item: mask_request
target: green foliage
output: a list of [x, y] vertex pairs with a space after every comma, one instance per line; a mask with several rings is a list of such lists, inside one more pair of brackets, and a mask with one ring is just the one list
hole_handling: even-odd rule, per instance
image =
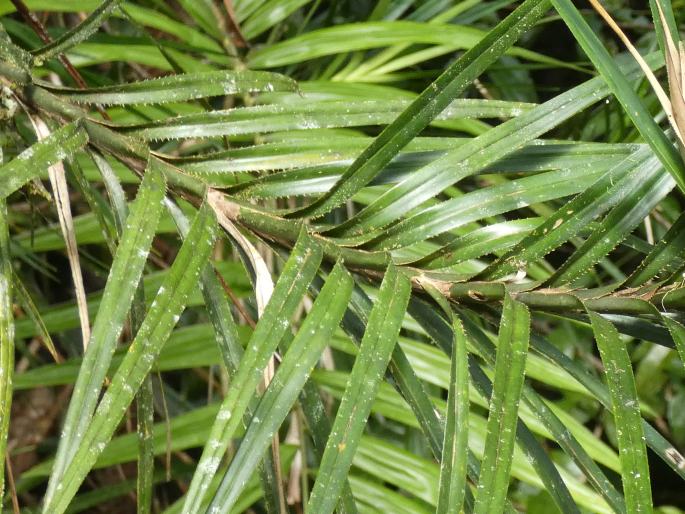
[[[664, 114], [641, 69], [605, 31], [601, 19], [566, 0], [324, 2], [308, 0], [0, 1], [0, 441], [2, 510], [56, 514], [94, 511], [156, 513], [305, 512], [316, 513], [682, 512], [685, 505], [672, 491], [685, 477], [682, 399], [685, 394], [685, 216], [681, 208], [685, 165]], [[607, 5], [660, 79], [664, 78], [664, 24], [674, 37], [680, 22], [677, 5], [656, 0], [645, 10]], [[66, 176], [75, 231], [47, 187], [48, 171]], [[75, 258], [80, 260], [91, 327], [82, 327], [71, 279]], [[32, 423], [26, 405], [45, 392], [54, 400], [43, 425]], [[80, 253], [70, 253], [64, 239], [74, 236]]]

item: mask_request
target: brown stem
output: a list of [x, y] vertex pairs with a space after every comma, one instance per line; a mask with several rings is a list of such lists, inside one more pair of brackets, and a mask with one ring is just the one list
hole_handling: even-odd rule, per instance
[[225, 280], [218, 270], [214, 269], [215, 274], [224, 290], [236, 307], [239, 313], [252, 329], [256, 328], [256, 323], [242, 305], [240, 301], [237, 297], [235, 293]]
[[229, 32], [233, 40], [234, 44], [237, 48], [249, 48], [250, 45], [243, 35], [236, 18], [232, 2], [232, 0], [222, 0], [227, 14], [226, 18]]
[[5, 458], [7, 473], [7, 478], [13, 509], [14, 514], [20, 514], [20, 509], [14, 480], [12, 467], [9, 455], [9, 453], [5, 453]]

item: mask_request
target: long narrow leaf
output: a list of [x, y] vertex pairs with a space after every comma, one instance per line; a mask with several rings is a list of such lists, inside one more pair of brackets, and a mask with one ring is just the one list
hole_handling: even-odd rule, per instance
[[521, 34], [527, 31], [548, 8], [548, 0], [526, 0], [522, 5], [467, 52], [451, 66], [434, 82], [366, 148], [330, 191], [308, 207], [297, 213], [298, 216], [316, 216], [324, 214], [353, 196], [358, 191], [375, 177], [382, 168], [410, 141], [421, 131], [484, 70], [512, 46]]
[[64, 52], [88, 38], [98, 30], [100, 26], [112, 13], [118, 6], [121, 0], [104, 0], [90, 15], [77, 26], [68, 31], [58, 38], [34, 52], [34, 61], [42, 62]]
[[220, 514], [229, 512], [256, 466], [273, 435], [286, 417], [323, 350], [341, 320], [352, 290], [352, 279], [339, 263], [328, 277], [312, 308], [283, 358], [277, 372], [263, 396], [238, 449], [209, 508]]
[[[386, 225], [438, 194], [447, 187], [521, 148], [526, 143], [555, 127], [562, 122], [605, 97], [611, 91], [601, 79], [595, 78], [559, 95], [514, 119], [508, 121], [476, 137], [412, 174], [396, 186], [379, 196], [374, 202], [344, 223], [329, 231], [329, 235], [349, 235], [363, 233]], [[635, 69], [622, 68], [628, 76], [635, 77], [637, 73]], [[656, 56], [651, 56], [646, 59], [653, 64]]]
[[[600, 177], [597, 181], [575, 198], [559, 209], [529, 235], [480, 275], [494, 280], [523, 268], [530, 262], [534, 262], [576, 235], [596, 217], [610, 208], [634, 191], [643, 179], [650, 151], [645, 149], [622, 161]], [[439, 253], [450, 251], [447, 247]]]
[[192, 288], [196, 286], [200, 272], [205, 266], [216, 235], [217, 224], [211, 208], [205, 203], [198, 212], [187, 237], [182, 246], [143, 323], [102, 400], [71, 462], [62, 475], [51, 502], [45, 504], [42, 512], [62, 514], [115, 431], [118, 424], [150, 369], [181, 314]]
[[570, 0], [551, 0], [555, 8], [574, 35], [585, 52], [593, 62], [640, 133], [642, 135], [681, 190], [685, 191], [685, 166], [679, 154], [662, 129], [657, 125], [649, 111], [634, 91], [627, 79], [621, 72], [599, 39]]
[[249, 71], [213, 71], [209, 72], [182, 74], [121, 85], [89, 89], [77, 89], [62, 87], [56, 87], [47, 83], [42, 85], [54, 93], [78, 103], [93, 103], [107, 105], [151, 104], [175, 102], [214, 96], [267, 91], [295, 91], [297, 86], [294, 81], [282, 75], [267, 72]]
[[642, 261], [639, 266], [626, 281], [624, 285], [627, 287], [635, 287], [640, 286], [650, 280], [655, 279], [659, 281], [667, 279], [683, 265], [683, 256], [685, 253], [685, 215], [681, 215], [658, 242], [653, 249]]
[[[574, 461], [585, 474], [590, 482], [599, 493], [603, 495], [609, 505], [613, 507], [616, 512], [625, 513], [625, 504], [621, 496], [593, 459], [606, 464], [605, 460], [601, 459], [597, 453], [591, 450], [591, 445], [595, 440], [594, 434], [588, 433], [588, 437], [580, 439], [578, 429], [574, 430], [574, 422], [567, 417], [563, 420], [559, 417], [561, 413], [560, 409], [552, 409], [539, 394], [528, 385], [524, 383], [522, 394], [522, 399], [549, 431], [555, 440]], [[495, 364], [495, 348], [485, 333], [471, 319], [465, 318], [465, 325], [469, 335], [479, 352], [491, 366]], [[617, 469], [616, 459], [612, 459], [612, 468]], [[530, 362], [534, 355], [529, 355], [527, 361]], [[555, 496], [559, 495], [559, 491], [555, 491]], [[584, 448], [589, 448], [587, 453]]]
[[9, 248], [9, 239], [7, 211], [5, 200], [0, 198], [0, 498], [4, 493], [4, 465], [8, 434], [13, 390], [12, 383], [14, 371], [14, 330], [12, 308], [13, 273]]
[[621, 463], [621, 474], [627, 510], [631, 513], [652, 513], [652, 505], [649, 469], [641, 416], [631, 361], [624, 342], [620, 340], [618, 332], [612, 324], [594, 312], [589, 312], [592, 326], [605, 370], [605, 376], [611, 395], [611, 402], [615, 423]]
[[297, 243], [281, 274], [270, 300], [251, 337], [233, 380], [233, 384], [223, 402], [218, 414], [187, 494], [183, 509], [183, 513], [195, 513], [199, 511], [208, 487], [230, 442], [262, 376], [263, 371], [281, 339], [289, 328], [289, 321], [319, 266], [322, 258], [322, 249], [303, 230]]
[[468, 439], [469, 399], [469, 374], [467, 341], [461, 321], [455, 313], [442, 293], [429, 282], [425, 281], [422, 286], [438, 304], [451, 322], [453, 337], [450, 361], [450, 375], [448, 388], [447, 411], [440, 463], [440, 474], [437, 507], [436, 514], [459, 514], [462, 510], [467, 488]]
[[440, 471], [439, 495], [436, 513], [441, 514], [457, 514], [461, 512], [466, 488], [466, 479], [468, 440], [469, 387], [468, 376], [468, 359], [466, 337], [460, 322], [455, 315], [452, 325], [454, 334], [453, 351], [451, 361], [447, 416], [445, 423], [445, 433]]
[[154, 451], [153, 429], [154, 415], [153, 392], [151, 376], [147, 374], [136, 396], [136, 414], [138, 442], [137, 476], [136, 485], [136, 494], [137, 514], [147, 514], [151, 512], [153, 496]]
[[[202, 294], [212, 326], [217, 346], [228, 375], [231, 379], [235, 374], [243, 355], [243, 348], [240, 343], [237, 327], [233, 319], [231, 308], [219, 279], [220, 273], [213, 265], [208, 264], [201, 274]], [[272, 452], [265, 455], [259, 471], [261, 485], [267, 499], [271, 501], [273, 485], [277, 483], [275, 468], [274, 456]], [[167, 206], [182, 236], [186, 236], [189, 229], [189, 222], [182, 212], [174, 203], [167, 201]], [[266, 270], [268, 277], [253, 277], [254, 289], [264, 288], [269, 290], [263, 293], [271, 294], [273, 287], [270, 274]], [[256, 261], [262, 257], [258, 254], [254, 254], [245, 258], [244, 262], [252, 274], [258, 273], [252, 268], [260, 269], [262, 265], [266, 268], [265, 263]], [[259, 395], [255, 393], [243, 416], [243, 424], [247, 427], [259, 400]], [[223, 225], [226, 221], [218, 214], [219, 225]], [[261, 283], [265, 281], [269, 282], [265, 288]], [[262, 301], [258, 299], [260, 307]]]
[[309, 500], [307, 510], [323, 514], [332, 513], [335, 508], [368, 415], [373, 401], [395, 345], [405, 312], [410, 292], [410, 281], [391, 264], [387, 271], [369, 320], [368, 326], [350, 377], [350, 381], [341, 402], [319, 469], [316, 481]]
[[518, 414], [518, 409], [524, 378], [525, 364], [529, 340], [530, 316], [526, 307], [507, 295], [504, 301], [504, 307], [498, 341], [495, 375], [488, 419], [488, 430], [485, 445], [485, 451], [478, 483], [474, 513], [485, 514], [501, 511], [507, 496]]
[[95, 320], [90, 341], [88, 345], [66, 416], [55, 463], [45, 498], [46, 504], [50, 503], [57, 486], [62, 480], [63, 472], [69, 464], [81, 443], [96, 407], [102, 385], [116, 347], [117, 340], [122, 330], [144, 267], [161, 212], [165, 186], [164, 177], [152, 162], [141, 184], [112, 264], [110, 275]]
[[625, 198], [614, 207], [602, 221], [600, 225], [575, 253], [558, 268], [550, 280], [551, 284], [557, 286], [565, 283], [569, 283], [578, 278], [590, 267], [606, 255], [636, 227], [649, 213], [674, 187], [674, 181], [669, 175], [663, 173], [663, 168], [656, 158], [652, 156], [641, 169], [641, 181], [631, 195]]
[[565, 197], [579, 192], [591, 185], [599, 178], [600, 173], [593, 173], [579, 176], [574, 170], [560, 170], [509, 181], [487, 188], [478, 189], [462, 196], [441, 202], [424, 209], [392, 226], [364, 245], [364, 249], [387, 250], [405, 247], [489, 216], [500, 214], [535, 203]]
[[[232, 136], [280, 131], [361, 126], [385, 124], [392, 122], [409, 102], [403, 101], [386, 101], [368, 100], [366, 101], [335, 101], [319, 102], [312, 105], [295, 103], [287, 105], [266, 105], [195, 114], [125, 127], [127, 133], [149, 140], [160, 140], [195, 137]], [[508, 117], [525, 111], [531, 108], [531, 104], [465, 99], [457, 99], [435, 116], [435, 120], [444, 120], [470, 118]]]
[[54, 131], [48, 136], [25, 150], [14, 159], [0, 167], [0, 175], [2, 179], [0, 183], [0, 199], [6, 197], [32, 179], [38, 177], [41, 173], [45, 173], [48, 167], [72, 155], [86, 144], [88, 140], [87, 134], [79, 122], [74, 122]]
[[681, 362], [685, 364], [685, 327], [680, 323], [665, 316], [662, 317], [669, 331], [672, 336]]

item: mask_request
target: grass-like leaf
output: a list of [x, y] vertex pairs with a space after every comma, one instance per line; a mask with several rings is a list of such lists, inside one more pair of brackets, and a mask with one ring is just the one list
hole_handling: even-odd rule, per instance
[[524, 143], [531, 141], [609, 94], [609, 89], [600, 79], [595, 78], [559, 95], [527, 112], [492, 129], [458, 147], [413, 173], [394, 187], [380, 195], [374, 202], [341, 225], [327, 232], [332, 235], [355, 235], [383, 227], [458, 181], [469, 176], [521, 148]]
[[330, 274], [300, 329], [288, 348], [275, 375], [264, 394], [236, 453], [209, 508], [214, 510], [218, 513], [229, 512], [256, 466], [273, 435], [288, 413], [332, 334], [340, 323], [352, 290], [352, 279], [341, 266], [337, 265]]
[[618, 333], [612, 324], [594, 312], [589, 312], [592, 326], [605, 370], [605, 376], [611, 395], [612, 411], [616, 425], [616, 433], [621, 461], [621, 475], [624, 491], [627, 511], [633, 513], [652, 512], [650, 477], [638, 398], [632, 368], [632, 363], [624, 342], [620, 338]]
[[213, 96], [252, 93], [264, 91], [296, 91], [296, 82], [280, 74], [255, 71], [213, 71], [209, 72], [183, 74], [120, 85], [89, 89], [77, 89], [62, 87], [56, 87], [47, 83], [41, 85], [52, 92], [78, 103], [91, 103], [107, 105], [149, 104], [177, 102]]
[[364, 245], [365, 249], [386, 250], [404, 247], [416, 243], [491, 215], [496, 215], [537, 202], [566, 197], [577, 193], [591, 185], [599, 178], [599, 172], [581, 176], [573, 170], [559, 170], [507, 182], [492, 187], [480, 189], [464, 196], [448, 200], [422, 210], [416, 214], [392, 226]]
[[[645, 162], [640, 168], [640, 181], [628, 197], [619, 202], [608, 214], [601, 224], [576, 252], [563, 265], [559, 267], [550, 281], [553, 286], [571, 282], [579, 277], [592, 265], [607, 254], [621, 241], [646, 217], [656, 204], [668, 194], [675, 185], [673, 180], [670, 176], [663, 173], [663, 169], [657, 159], [653, 157]], [[636, 202], [637, 197], [640, 201]]]
[[7, 207], [4, 198], [0, 202], [0, 463], [0, 498], [4, 492], [4, 464], [10, 418], [10, 414], [13, 391], [12, 383], [14, 371], [14, 331], [12, 309], [13, 275], [9, 250], [9, 241]]
[[0, 198], [5, 198], [30, 180], [39, 176], [48, 167], [72, 155], [87, 143], [88, 137], [85, 131], [77, 121], [54, 131], [48, 136], [25, 150], [14, 159], [0, 167], [0, 175], [4, 178], [0, 184]]
[[478, 481], [474, 513], [481, 514], [502, 511], [506, 499], [518, 416], [518, 409], [524, 378], [524, 370], [529, 340], [530, 316], [526, 307], [506, 294], [498, 341], [496, 366], [488, 420], [488, 429], [483, 460], [481, 467], [481, 474]]
[[214, 241], [217, 225], [211, 208], [204, 203], [195, 218], [187, 237], [173, 264], [169, 274], [159, 290], [138, 333], [104, 396], [69, 465], [65, 468], [51, 501], [45, 503], [43, 512], [60, 513], [65, 511], [84, 478], [106, 446], [138, 389], [141, 385], [184, 308], [191, 289], [197, 284], [199, 275], [205, 265]]
[[[492, 264], [481, 276], [496, 279], [525, 268], [527, 262], [533, 262], [555, 249], [578, 233], [600, 214], [611, 208], [627, 196], [632, 200], [639, 183], [644, 180], [644, 174], [650, 154], [649, 149], [642, 149], [635, 154], [626, 158], [610, 170], [584, 191], [550, 216], [530, 234], [510, 250], [498, 261]], [[451, 250], [449, 246], [440, 250], [440, 254]]]
[[[7, 437], [5, 508], [58, 513], [122, 508], [171, 514], [262, 511], [457, 513], [556, 510], [565, 514], [650, 511], [653, 486], [655, 509], [665, 508], [663, 492], [671, 478], [685, 479], [677, 407], [682, 383], [685, 221], [678, 197], [685, 170], [667, 123], [677, 130], [682, 107], [677, 18], [670, 0], [649, 0], [656, 34], [650, 39], [632, 6], [610, 13], [593, 0], [591, 4], [633, 54], [610, 57], [612, 35], [567, 0], [382, 1], [358, 10], [351, 3], [304, 0], [127, 0], [0, 1], [0, 118], [4, 119], [0, 162], [1, 244], [0, 275], [11, 276], [11, 290], [0, 287], [0, 438]], [[58, 391], [48, 421], [65, 419], [65, 432], [50, 445], [51, 426], [26, 443], [24, 402], [43, 386]], [[94, 351], [80, 357], [78, 328], [95, 324]], [[629, 26], [641, 52], [656, 40], [660, 50], [641, 58], [617, 26]], [[564, 62], [545, 55], [551, 32], [565, 44]], [[669, 78], [670, 101], [652, 75], [665, 65]], [[75, 297], [64, 255], [81, 266]], [[121, 479], [107, 490], [111, 469], [124, 463]], [[215, 246], [208, 241], [221, 226], [229, 237]], [[56, 192], [57, 213], [43, 181], [49, 178]], [[646, 461], [646, 446], [668, 466]], [[605, 365], [592, 357], [595, 338]], [[21, 465], [26, 456], [37, 462], [29, 471]], [[169, 451], [164, 469], [154, 461]], [[31, 126], [47, 140], [35, 142]], [[69, 405], [60, 401], [76, 386]]]
[[[332, 54], [380, 47], [397, 44], [425, 44], [448, 45], [454, 49], [474, 49], [482, 40], [484, 33], [473, 27], [438, 24], [431, 25], [407, 21], [383, 22], [381, 21], [331, 27], [307, 33], [279, 44], [256, 50], [249, 55], [249, 64], [255, 68], [272, 68]], [[510, 53], [544, 62], [555, 62], [548, 57], [514, 47]], [[516, 37], [512, 36], [513, 40], [503, 51], [507, 51], [515, 43]], [[522, 10], [514, 20], [519, 21], [526, 11]], [[549, 5], [545, 4], [543, 8], [547, 9]]]
[[[553, 440], [557, 442], [585, 474], [594, 487], [617, 512], [625, 512], [625, 505], [621, 496], [603, 472], [596, 464], [596, 460], [608, 465], [614, 470], [618, 470], [617, 458], [612, 454], [610, 462], [598, 455], [602, 452], [592, 446], [597, 441], [592, 433], [584, 433], [575, 420], [567, 416], [559, 409], [555, 409], [528, 385], [524, 383], [522, 391], [523, 409], [517, 435], [521, 444], [526, 449], [530, 459], [536, 458], [538, 462], [536, 469], [550, 476], [541, 476], [542, 482], [549, 481], [548, 490], [552, 491], [551, 496], [563, 512], [575, 512], [574, 506], [568, 499], [565, 484], [560, 487], [556, 483], [549, 480], [559, 473], [554, 469], [545, 470], [542, 466], [550, 466], [539, 453], [539, 446], [534, 439], [530, 439], [527, 426], [523, 424], [523, 420], [539, 434], [541, 430], [531, 423], [532, 419], [526, 415], [527, 408], [531, 408], [533, 414], [549, 432]], [[466, 325], [469, 335], [480, 353], [491, 366], [496, 366], [496, 352], [494, 346], [483, 332], [474, 322], [467, 318]], [[474, 381], [482, 387], [489, 386], [477, 367], [471, 366]], [[529, 354], [527, 361], [530, 362], [534, 355]]]
[[466, 480], [468, 437], [469, 388], [467, 342], [461, 323], [455, 315], [452, 325], [454, 333], [453, 353], [451, 361], [447, 416], [445, 422], [445, 434], [443, 446], [440, 475], [439, 498], [436, 512], [442, 514], [458, 514], [462, 508], [466, 486]]
[[388, 269], [382, 284], [354, 365], [350, 379], [336, 416], [318, 472], [316, 481], [308, 503], [308, 510], [324, 514], [333, 512], [338, 501], [342, 487], [356, 449], [380, 381], [387, 366], [398, 335], [405, 312], [410, 291], [410, 282], [404, 275], [391, 265]]
[[[451, 324], [453, 334], [447, 402], [447, 414], [445, 420], [445, 427], [440, 456], [440, 469], [439, 486], [436, 513], [443, 514], [450, 513], [459, 514], [462, 510], [467, 490], [468, 451], [469, 409], [469, 370], [467, 340], [460, 318], [454, 312], [443, 294], [428, 281], [423, 281], [422, 285], [444, 312]], [[472, 508], [472, 499], [469, 497], [469, 508]]]
[[138, 455], [136, 489], [137, 514], [149, 514], [152, 508], [154, 471], [154, 451], [153, 428], [154, 412], [152, 379], [149, 374], [144, 380], [136, 396], [136, 409], [138, 444]]
[[[208, 264], [203, 271], [201, 278], [202, 293], [214, 333], [218, 350], [229, 377], [234, 376], [244, 353], [226, 294], [219, 279], [221, 275], [213, 265]], [[263, 312], [263, 303], [266, 303], [273, 290], [272, 279], [261, 256], [252, 248], [247, 248], [243, 260], [250, 273], [254, 286], [257, 291], [258, 310]], [[274, 504], [274, 486], [279, 481], [273, 452], [265, 454], [259, 470], [260, 480], [267, 501]], [[181, 234], [185, 236], [189, 229], [188, 220], [177, 206], [168, 200], [167, 206]], [[244, 424], [248, 425], [260, 397], [255, 393], [243, 416]], [[240, 237], [242, 245], [237, 247], [243, 250], [242, 246], [252, 245], [231, 225], [227, 225], [232, 237]], [[218, 220], [220, 225], [225, 226], [228, 221], [219, 213]], [[276, 497], [279, 491], [275, 487]], [[212, 203], [213, 208], [217, 205]]]
[[84, 41], [97, 31], [102, 23], [108, 18], [121, 2], [118, 0], [103, 0], [101, 4], [84, 20], [77, 26], [68, 31], [58, 38], [34, 52], [34, 61], [41, 63], [67, 50]]
[[[295, 103], [291, 105], [267, 105], [183, 116], [140, 125], [128, 126], [124, 129], [129, 133], [145, 139], [169, 139], [223, 136], [234, 136], [278, 131], [375, 125], [391, 123], [403, 110], [409, 102], [403, 101], [370, 101], [340, 101], [318, 102], [313, 105]], [[435, 120], [447, 120], [455, 118], [474, 118], [507, 117], [519, 114], [531, 108], [530, 104], [521, 103], [467, 99], [457, 99], [435, 116]]]
[[224, 400], [215, 420], [213, 427], [187, 494], [183, 509], [184, 513], [194, 513], [199, 511], [210, 482], [218, 469], [221, 458], [235, 432], [261, 378], [263, 371], [281, 339], [289, 328], [289, 321], [319, 266], [322, 258], [322, 250], [303, 230], [295, 247], [283, 270], [269, 301], [249, 341], [233, 380], [236, 386], [231, 388]]
[[521, 34], [525, 32], [544, 12], [548, 5], [547, 0], [527, 0], [519, 8], [475, 45], [441, 75], [390, 125], [364, 151], [347, 170], [337, 183], [324, 196], [297, 214], [301, 216], [316, 216], [324, 214], [353, 196], [356, 192], [373, 179], [378, 173], [396, 154], [402, 148], [422, 130], [487, 67], [511, 47]]
[[628, 287], [634, 287], [642, 285], [647, 281], [656, 279], [660, 281], [668, 278], [674, 273], [683, 265], [683, 261], [682, 257], [685, 250], [685, 216], [681, 215], [669, 229], [655, 246], [651, 252], [643, 259], [640, 265], [626, 281], [625, 284]]
[[63, 473], [79, 448], [100, 397], [100, 391], [128, 313], [143, 270], [162, 209], [162, 200], [165, 190], [164, 178], [151, 160], [150, 166], [140, 186], [137, 198], [132, 208], [112, 265], [110, 277], [105, 288], [92, 331], [90, 343], [87, 348], [66, 416], [55, 463], [45, 498], [48, 504], [63, 477]]
[[680, 189], [685, 191], [685, 166], [676, 149], [656, 123], [650, 113], [613, 60], [598, 38], [570, 0], [551, 0], [553, 5], [574, 35], [583, 49], [594, 64], [613, 92], [640, 133], [649, 144], [659, 159], [678, 185]]

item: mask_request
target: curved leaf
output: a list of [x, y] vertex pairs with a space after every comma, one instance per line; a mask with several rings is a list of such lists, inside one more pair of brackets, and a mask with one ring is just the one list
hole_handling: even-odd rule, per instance
[[348, 273], [338, 264], [329, 275], [306, 318], [281, 361], [275, 376], [270, 383], [255, 412], [240, 445], [227, 470], [209, 508], [226, 512], [232, 507], [253, 471], [275, 432], [282, 423], [300, 392], [329, 339], [341, 320], [352, 290], [352, 280]]
[[88, 142], [88, 135], [79, 122], [73, 122], [54, 131], [22, 152], [14, 159], [0, 167], [0, 175], [4, 178], [0, 183], [0, 200], [5, 198], [29, 181], [46, 172], [48, 167], [71, 156]]
[[170, 273], [162, 285], [121, 365], [112, 379], [112, 383], [102, 399], [70, 463], [63, 472], [51, 500], [44, 503], [43, 513], [63, 513], [84, 479], [111, 438], [136, 392], [153, 365], [156, 358], [183, 310], [190, 291], [196, 285], [200, 271], [206, 264], [216, 233], [216, 221], [210, 208], [205, 203], [196, 216], [186, 239], [171, 268]]
[[148, 104], [178, 102], [207, 97], [259, 92], [264, 91], [295, 91], [297, 86], [295, 81], [279, 74], [255, 71], [222, 71], [205, 72], [182, 74], [119, 85], [87, 89], [77, 89], [55, 86], [48, 83], [38, 83], [44, 88], [69, 100], [80, 103], [115, 105]]
[[165, 190], [164, 179], [152, 160], [129, 215], [120, 241], [92, 330], [91, 336], [68, 408], [53, 470], [45, 497], [46, 504], [50, 503], [57, 487], [63, 477], [63, 473], [72, 460], [81, 443], [100, 397], [100, 391], [133, 300], [134, 294], [138, 286], [162, 209], [162, 200]]
[[333, 512], [337, 503], [346, 477], [379, 384], [387, 366], [398, 335], [405, 312], [410, 290], [409, 280], [391, 264], [382, 283], [377, 300], [372, 311], [349, 382], [339, 408], [319, 469], [316, 481], [308, 502], [308, 510], [324, 514]]

